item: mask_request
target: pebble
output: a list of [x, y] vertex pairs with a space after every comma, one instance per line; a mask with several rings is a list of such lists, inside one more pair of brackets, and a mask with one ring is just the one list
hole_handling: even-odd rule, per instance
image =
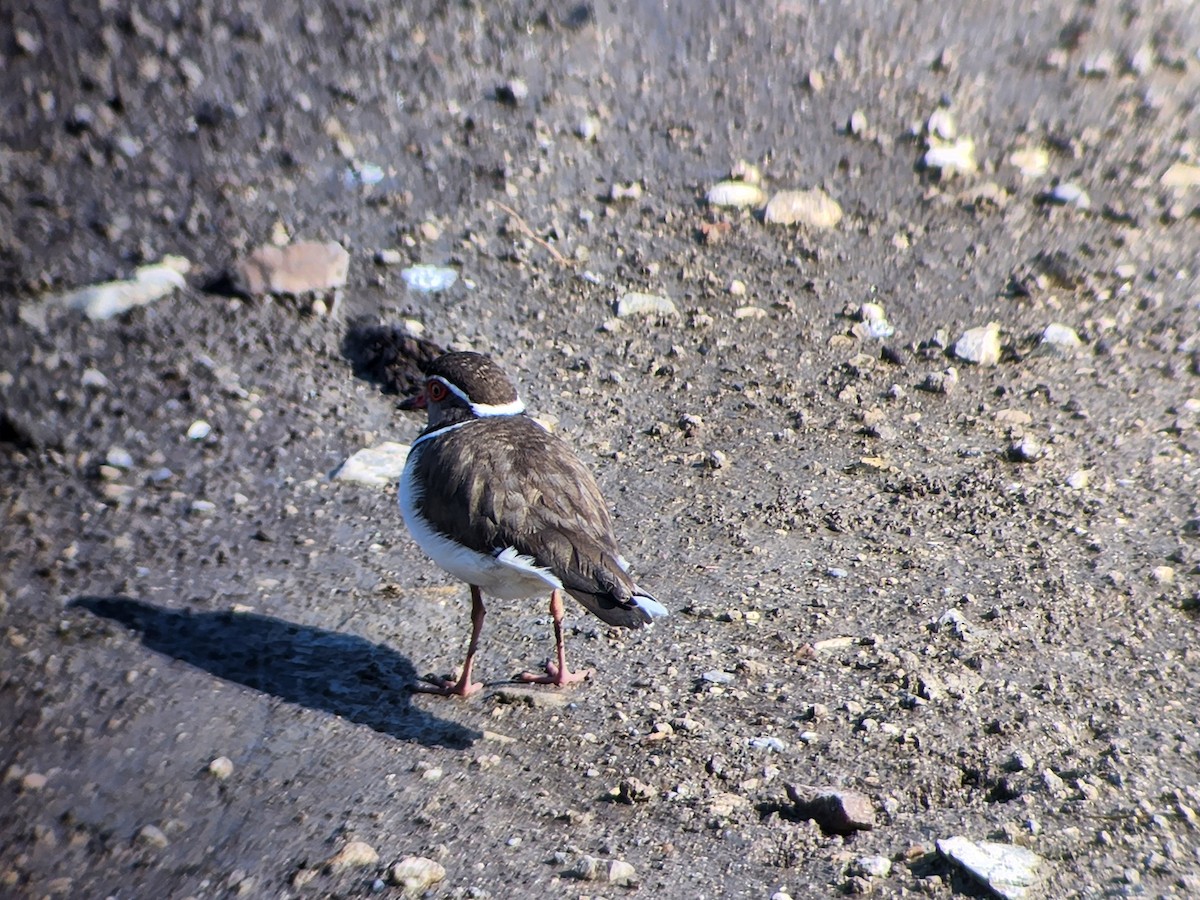
[[957, 125], [950, 110], [944, 106], [940, 106], [930, 115], [926, 123], [926, 133], [931, 137], [941, 141], [948, 142], [954, 141], [958, 137]]
[[83, 312], [90, 319], [97, 321], [107, 320], [136, 307], [149, 304], [187, 286], [184, 277], [192, 266], [187, 259], [177, 256], [166, 256], [161, 263], [137, 268], [132, 279], [106, 282], [87, 287], [51, 298], [50, 302]]
[[1183, 189], [1200, 186], [1200, 165], [1178, 162], [1171, 164], [1161, 177], [1160, 182], [1163, 186], [1176, 189]]
[[868, 302], [861, 305], [857, 312], [859, 321], [852, 330], [856, 337], [863, 339], [884, 340], [894, 335], [895, 331], [894, 327], [888, 322], [884, 308], [880, 303]]
[[415, 291], [423, 293], [436, 293], [447, 289], [454, 285], [458, 278], [458, 272], [453, 268], [421, 264], [406, 268], [401, 271], [401, 276], [409, 288]]
[[766, 195], [758, 185], [742, 181], [722, 181], [711, 187], [706, 194], [706, 200], [711, 205], [721, 207], [743, 208], [750, 207], [757, 208], [762, 206], [766, 201]]
[[784, 786], [788, 796], [796, 806], [796, 812], [800, 817], [813, 819], [826, 832], [832, 834], [847, 835], [857, 831], [873, 829], [875, 824], [875, 811], [870, 798], [858, 791], [834, 789], [817, 789], [790, 783]]
[[642, 316], [660, 318], [678, 316], [678, 311], [672, 300], [666, 296], [637, 292], [631, 292], [620, 297], [616, 304], [615, 312], [618, 318], [627, 318], [633, 316]]
[[1081, 490], [1086, 489], [1089, 483], [1089, 473], [1085, 470], [1077, 470], [1066, 477], [1066, 485], [1074, 490]]
[[1005, 408], [1000, 410], [995, 413], [994, 420], [997, 425], [1010, 428], [1017, 427], [1024, 427], [1032, 424], [1032, 416], [1026, 412], [1021, 410]]
[[861, 856], [852, 864], [850, 874], [879, 878], [885, 878], [889, 876], [892, 870], [892, 861], [885, 856]]
[[35, 791], [43, 789], [46, 785], [48, 781], [47, 776], [41, 773], [32, 772], [23, 776], [21, 780], [21, 786], [22, 790]]
[[579, 138], [585, 141], [591, 141], [597, 138], [601, 129], [601, 122], [596, 116], [587, 116], [576, 125], [575, 132]]
[[302, 241], [281, 247], [270, 244], [260, 246], [237, 265], [235, 278], [240, 288], [249, 295], [276, 294], [292, 295], [340, 288], [346, 284], [350, 261], [350, 254], [337, 242]]
[[528, 85], [522, 79], [514, 78], [496, 87], [496, 98], [501, 102], [513, 106], [518, 106], [528, 98], [529, 92]]
[[869, 126], [866, 114], [860, 109], [855, 109], [850, 116], [847, 125], [847, 129], [850, 134], [856, 137], [864, 137]]
[[232, 761], [228, 757], [222, 756], [214, 759], [208, 764], [207, 771], [211, 775], [219, 780], [226, 780], [233, 774], [234, 768]]
[[920, 386], [924, 390], [936, 393], [949, 394], [953, 392], [960, 381], [956, 367], [949, 367], [941, 372], [934, 372], [927, 374]]
[[107, 452], [105, 459], [107, 465], [120, 469], [127, 470], [132, 469], [134, 465], [134, 461], [131, 454], [125, 449], [118, 447], [111, 447]]
[[1152, 568], [1150, 574], [1152, 580], [1161, 585], [1169, 585], [1174, 583], [1176, 576], [1176, 571], [1172, 566], [1162, 565]]
[[1064, 182], [1056, 186], [1047, 196], [1048, 201], [1061, 205], [1071, 205], [1083, 210], [1091, 209], [1091, 199], [1085, 190], [1073, 182]]
[[137, 842], [156, 848], [166, 848], [169, 844], [169, 840], [161, 828], [151, 824], [147, 824], [140, 829], [136, 837]]
[[622, 781], [616, 790], [616, 798], [621, 802], [629, 804], [649, 802], [657, 797], [659, 793], [658, 788], [652, 785], [635, 778], [630, 778]]
[[1066, 325], [1058, 323], [1052, 323], [1043, 330], [1040, 340], [1039, 347], [1048, 352], [1064, 357], [1072, 356], [1083, 346], [1082, 341], [1074, 329]]
[[786, 748], [785, 742], [778, 738], [773, 736], [762, 736], [749, 739], [748, 744], [752, 749], [761, 751], [782, 753]]
[[352, 482], [378, 488], [385, 488], [396, 483], [403, 471], [410, 448], [408, 445], [396, 442], [383, 442], [377, 445], [357, 451], [343, 463], [334, 476], [335, 480]]
[[556, 708], [564, 708], [571, 702], [569, 694], [551, 691], [512, 686], [500, 686], [495, 691], [493, 695], [498, 702], [510, 704], [523, 704], [533, 708], [547, 709]]
[[1017, 168], [1023, 178], [1031, 179], [1040, 178], [1048, 171], [1050, 159], [1048, 151], [1041, 147], [1032, 147], [1012, 151], [1008, 160], [1010, 164]]
[[584, 855], [579, 858], [573, 871], [576, 877], [583, 880], [602, 881], [616, 885], [632, 885], [637, 883], [637, 875], [635, 867], [629, 863], [619, 859], [601, 859], [588, 855]]
[[1047, 451], [1042, 442], [1030, 434], [1026, 434], [1011, 444], [1008, 450], [1009, 458], [1016, 462], [1027, 463], [1036, 462], [1045, 456]]
[[348, 843], [340, 850], [325, 862], [325, 867], [335, 871], [350, 868], [359, 868], [373, 866], [379, 862], [379, 854], [371, 845], [363, 841], [354, 840]]
[[402, 252], [397, 249], [389, 248], [377, 250], [374, 257], [376, 263], [383, 266], [392, 266], [399, 265], [403, 260]]
[[609, 198], [610, 202], [617, 202], [625, 200], [635, 200], [640, 199], [643, 195], [643, 188], [640, 182], [632, 182], [623, 185], [618, 183], [611, 184], [609, 191]]
[[731, 683], [736, 679], [733, 674], [720, 670], [710, 670], [701, 675], [702, 680], [709, 683], [722, 685]]
[[953, 355], [961, 360], [985, 367], [994, 366], [999, 363], [1001, 354], [1000, 327], [998, 323], [992, 322], [987, 325], [969, 329], [961, 335], [952, 350]]
[[210, 424], [204, 420], [195, 420], [189, 427], [186, 433], [188, 439], [194, 441], [200, 441], [205, 439], [211, 434], [212, 428]]
[[968, 174], [976, 171], [978, 167], [974, 157], [975, 149], [974, 141], [967, 137], [962, 137], [952, 142], [933, 141], [923, 158], [924, 167], [937, 170], [944, 175]]
[[81, 385], [86, 388], [99, 389], [103, 389], [108, 387], [110, 383], [108, 379], [99, 370], [89, 367], [83, 371], [81, 378]]
[[764, 211], [764, 221], [769, 224], [791, 225], [796, 224], [815, 229], [832, 229], [842, 220], [843, 212], [839, 204], [821, 189], [795, 190], [778, 192], [768, 202]]
[[406, 895], [412, 897], [420, 896], [431, 886], [445, 880], [446, 870], [440, 863], [425, 857], [410, 856], [402, 859], [393, 865], [388, 871], [388, 878], [394, 884], [402, 888]]
[[1036, 880], [1036, 870], [1042, 860], [1038, 855], [1024, 847], [987, 841], [974, 842], [962, 835], [936, 841], [938, 852], [945, 858], [961, 867], [965, 872], [995, 894], [1005, 900], [1020, 900], [1026, 896]]

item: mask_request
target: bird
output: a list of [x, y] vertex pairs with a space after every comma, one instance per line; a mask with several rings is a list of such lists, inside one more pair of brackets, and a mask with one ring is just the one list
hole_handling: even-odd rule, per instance
[[444, 570], [470, 587], [472, 631], [458, 679], [430, 677], [414, 686], [418, 691], [467, 697], [484, 687], [471, 679], [485, 616], [484, 594], [509, 601], [548, 594], [555, 641], [555, 658], [545, 664], [545, 674], [525, 672], [518, 677], [524, 682], [563, 686], [591, 677], [591, 670], [573, 672], [568, 667], [563, 636], [564, 591], [609, 625], [638, 629], [668, 615], [668, 609], [633, 580], [615, 537], [611, 515], [594, 478], [567, 443], [529, 416], [510, 376], [488, 355], [467, 351], [447, 352], [424, 366], [424, 383], [418, 392], [399, 403], [400, 410], [426, 410], [427, 424], [412, 444], [397, 489], [402, 517], [417, 545]]

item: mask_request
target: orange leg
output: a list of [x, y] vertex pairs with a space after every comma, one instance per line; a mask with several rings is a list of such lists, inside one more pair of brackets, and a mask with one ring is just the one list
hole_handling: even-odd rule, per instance
[[476, 653], [486, 611], [482, 599], [480, 588], [474, 585], [470, 585], [472, 604], [471, 618], [472, 622], [472, 633], [460, 677], [456, 680], [432, 678], [414, 685], [415, 691], [445, 695], [456, 695], [466, 697], [482, 689], [482, 683], [471, 683], [474, 657]]
[[590, 669], [579, 672], [571, 672], [567, 665], [562, 629], [564, 611], [560, 593], [557, 589], [552, 592], [550, 603], [550, 611], [552, 618], [556, 642], [557, 664], [553, 661], [546, 664], [546, 675], [541, 675], [527, 672], [520, 675], [520, 680], [529, 683], [549, 684], [559, 686], [582, 681], [590, 677], [593, 673]]

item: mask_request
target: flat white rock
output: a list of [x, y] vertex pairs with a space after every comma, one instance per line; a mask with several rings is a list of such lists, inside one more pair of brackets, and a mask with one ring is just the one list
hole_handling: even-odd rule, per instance
[[992, 322], [985, 326], [969, 329], [963, 333], [953, 347], [953, 356], [980, 366], [994, 366], [998, 364], [1001, 355], [1000, 328], [998, 323]]
[[1007, 900], [1022, 900], [1036, 880], [1036, 869], [1041, 862], [1041, 857], [1025, 848], [1014, 845], [985, 841], [975, 842], [962, 835], [937, 840], [937, 847], [940, 854], [956, 864], [998, 896]]
[[930, 146], [923, 158], [924, 165], [930, 169], [935, 169], [947, 175], [974, 173], [978, 167], [975, 157], [975, 144], [972, 139], [964, 136], [950, 143], [932, 138]]
[[375, 446], [360, 450], [347, 459], [335, 475], [335, 479], [358, 483], [373, 487], [386, 487], [396, 482], [402, 473], [410, 449], [408, 445], [395, 442], [384, 442]]
[[445, 290], [454, 285], [459, 277], [457, 271], [451, 268], [423, 264], [411, 266], [401, 271], [401, 275], [406, 284], [410, 289], [424, 293], [433, 293]]
[[843, 217], [842, 209], [836, 200], [820, 189], [783, 191], [776, 193], [767, 204], [764, 213], [764, 221], [771, 224], [780, 224], [784, 225], [797, 224], [816, 229], [829, 229], [835, 227]]
[[167, 256], [160, 264], [138, 267], [132, 279], [106, 282], [87, 287], [58, 296], [50, 301], [82, 312], [91, 319], [98, 321], [110, 319], [138, 306], [146, 305], [187, 286], [183, 276], [190, 270], [190, 262], [183, 257]]
[[237, 274], [241, 287], [250, 295], [271, 294], [295, 295], [311, 291], [331, 290], [344, 286], [347, 279], [350, 261], [350, 254], [337, 242], [300, 241], [286, 246], [263, 245], [255, 250], [239, 264]]
[[1040, 339], [1040, 347], [1045, 351], [1063, 356], [1070, 356], [1077, 352], [1082, 346], [1082, 342], [1075, 329], [1060, 323], [1052, 323], [1045, 328]]
[[616, 314], [620, 319], [634, 316], [665, 317], [678, 315], [678, 311], [673, 302], [668, 297], [638, 292], [632, 292], [624, 295], [617, 301]]

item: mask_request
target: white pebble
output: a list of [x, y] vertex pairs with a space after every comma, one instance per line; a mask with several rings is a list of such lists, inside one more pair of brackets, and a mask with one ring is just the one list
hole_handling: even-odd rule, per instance
[[194, 441], [199, 441], [205, 439], [210, 435], [212, 428], [210, 424], [203, 420], [195, 420], [189, 427], [187, 431], [187, 438]]
[[407, 286], [411, 289], [419, 292], [428, 293], [438, 292], [447, 289], [456, 283], [458, 276], [457, 271], [451, 268], [428, 265], [415, 265], [401, 271], [401, 275]]

